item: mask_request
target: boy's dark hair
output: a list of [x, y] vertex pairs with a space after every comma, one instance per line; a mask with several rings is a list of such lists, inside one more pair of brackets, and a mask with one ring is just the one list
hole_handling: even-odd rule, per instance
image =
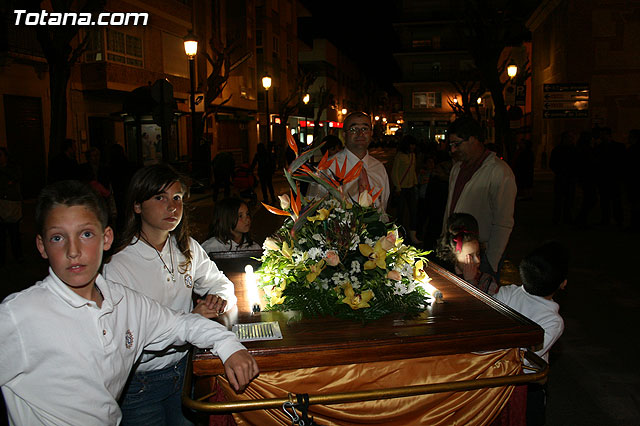
[[568, 273], [569, 256], [568, 251], [561, 243], [554, 241], [546, 243], [529, 253], [521, 262], [519, 268], [521, 278], [525, 290], [530, 294], [543, 297], [548, 297], [558, 290], [563, 281], [567, 279]]
[[36, 232], [40, 235], [44, 235], [44, 228], [46, 219], [51, 210], [57, 205], [72, 206], [83, 206], [89, 209], [95, 214], [104, 230], [108, 223], [108, 211], [104, 199], [87, 184], [73, 180], [67, 180], [65, 181], [59, 181], [49, 185], [42, 189], [38, 197], [35, 212]]
[[[211, 235], [217, 238], [223, 243], [228, 244], [230, 248], [232, 239], [233, 241], [233, 236], [231, 232], [238, 224], [238, 211], [243, 204], [246, 205], [246, 202], [238, 198], [230, 197], [231, 198], [226, 198], [216, 203], [213, 214], [212, 229]], [[254, 244], [249, 233], [244, 233], [241, 245], [249, 245]]]
[[480, 142], [484, 142], [484, 134], [482, 126], [478, 122], [472, 118], [468, 117], [460, 117], [450, 124], [448, 128], [448, 135], [455, 134], [460, 138], [464, 140], [468, 139], [472, 136], [476, 137]]

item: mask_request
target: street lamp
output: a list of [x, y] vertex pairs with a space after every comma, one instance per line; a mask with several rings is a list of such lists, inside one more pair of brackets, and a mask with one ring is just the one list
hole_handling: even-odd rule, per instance
[[265, 91], [266, 118], [267, 120], [267, 144], [270, 140], [270, 124], [268, 91], [272, 84], [272, 78], [268, 74], [264, 74], [266, 75], [262, 79], [262, 84]]
[[303, 102], [305, 105], [304, 118], [305, 116], [305, 141], [303, 141], [305, 145], [309, 144], [308, 140], [309, 130], [309, 123], [307, 119], [307, 104], [309, 103], [310, 99], [310, 94], [306, 93], [303, 98]]
[[510, 63], [507, 67], [507, 74], [511, 80], [513, 78], [517, 75], [518, 70], [518, 66], [513, 63]]
[[342, 108], [341, 112], [344, 117], [347, 113], [348, 111], [346, 108]]
[[184, 49], [189, 61], [190, 81], [190, 91], [191, 97], [190, 102], [192, 133], [192, 158], [197, 158], [197, 149], [198, 145], [197, 136], [197, 124], [195, 107], [195, 89], [196, 85], [195, 62], [195, 58], [197, 54], [198, 46], [198, 39], [190, 30], [188, 34], [184, 39]]

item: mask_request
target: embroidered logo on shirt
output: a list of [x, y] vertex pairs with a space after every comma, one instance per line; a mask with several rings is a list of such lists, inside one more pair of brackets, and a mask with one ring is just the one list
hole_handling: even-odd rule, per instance
[[134, 338], [133, 334], [129, 328], [126, 332], [125, 336], [125, 340], [126, 348], [129, 349], [133, 346]]
[[187, 288], [191, 289], [193, 286], [193, 279], [191, 275], [190, 274], [186, 274], [184, 277], [185, 284], [186, 288]]

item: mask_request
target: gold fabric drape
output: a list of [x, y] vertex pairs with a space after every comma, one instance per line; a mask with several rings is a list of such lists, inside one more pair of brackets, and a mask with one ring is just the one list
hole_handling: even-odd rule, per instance
[[[510, 349], [484, 354], [468, 354], [439, 356], [393, 361], [310, 368], [261, 373], [243, 394], [235, 394], [225, 379], [221, 378], [220, 383], [228, 400], [243, 400], [287, 397], [288, 393], [317, 395], [335, 393], [487, 378], [520, 374], [522, 370], [522, 361], [519, 349]], [[510, 397], [513, 387], [500, 387], [461, 392], [451, 392], [363, 402], [328, 405], [313, 405], [309, 407], [309, 414], [321, 425], [426, 425], [437, 426], [466, 425], [473, 426], [488, 425], [502, 409]], [[281, 410], [258, 410], [233, 413], [237, 425], [290, 425], [292, 420]]]

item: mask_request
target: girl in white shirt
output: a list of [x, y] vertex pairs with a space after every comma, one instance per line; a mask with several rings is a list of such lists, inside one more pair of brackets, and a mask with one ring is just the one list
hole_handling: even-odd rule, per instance
[[[135, 173], [129, 186], [125, 207], [125, 226], [116, 243], [114, 254], [109, 263], [104, 265], [103, 274], [110, 280], [121, 283], [147, 296], [176, 311], [198, 313], [208, 318], [214, 318], [236, 303], [233, 283], [221, 272], [196, 241], [190, 237], [187, 217], [183, 215], [183, 200], [187, 195], [187, 186], [183, 177], [168, 165], [157, 164], [142, 168]], [[171, 347], [161, 352], [144, 353], [138, 364], [122, 399], [123, 425], [188, 425], [193, 424], [184, 417], [180, 398], [187, 357], [187, 347]], [[193, 291], [200, 296], [194, 309], [192, 299]]]
[[240, 199], [236, 198], [226, 198], [217, 203], [214, 210], [211, 237], [204, 242], [202, 246], [207, 253], [254, 250], [260, 250], [261, 248], [258, 244], [253, 242], [250, 235], [251, 219], [249, 209], [246, 203]]

